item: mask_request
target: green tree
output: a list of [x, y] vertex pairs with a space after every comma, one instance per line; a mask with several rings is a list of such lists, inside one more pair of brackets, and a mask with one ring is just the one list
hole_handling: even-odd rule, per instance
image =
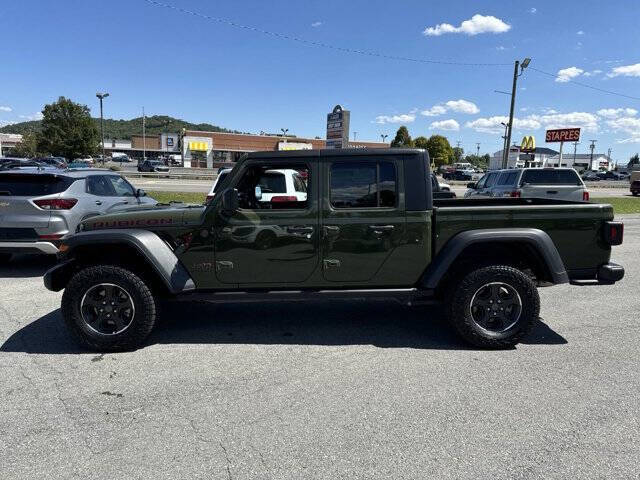
[[424, 149], [428, 149], [428, 140], [427, 138], [423, 136], [419, 136], [413, 140], [413, 146], [416, 148]]
[[427, 147], [431, 161], [438, 167], [452, 162], [454, 158], [454, 153], [447, 138], [441, 135], [433, 135], [429, 138]]
[[452, 152], [453, 150], [453, 155], [455, 162], [461, 162], [464, 154], [464, 151], [462, 147], [453, 147]]
[[640, 155], [637, 153], [631, 157], [629, 162], [627, 166], [627, 168], [632, 169], [635, 167], [638, 168], [636, 167], [640, 166]]
[[38, 140], [36, 132], [28, 132], [22, 135], [22, 141], [15, 146], [11, 151], [11, 157], [33, 158], [39, 156], [38, 151]]
[[478, 156], [474, 154], [470, 154], [465, 157], [464, 161], [471, 163], [475, 167], [484, 170], [488, 169], [490, 158], [489, 154], [481, 155], [483, 156]]
[[413, 147], [413, 142], [406, 126], [401, 126], [398, 130], [394, 139], [391, 143], [391, 148], [406, 148]]
[[95, 153], [98, 149], [100, 139], [98, 129], [90, 116], [89, 109], [86, 105], [77, 104], [64, 97], [59, 97], [57, 102], [45, 106], [43, 110], [42, 128], [38, 136], [38, 150], [57, 156], [62, 156], [68, 159], [74, 159]]

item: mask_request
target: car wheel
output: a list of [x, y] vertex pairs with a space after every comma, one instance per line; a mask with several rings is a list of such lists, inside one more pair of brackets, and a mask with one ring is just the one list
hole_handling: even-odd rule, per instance
[[9, 262], [12, 256], [12, 254], [10, 253], [0, 253], [0, 264], [5, 264]]
[[117, 266], [104, 265], [85, 268], [74, 275], [65, 289], [62, 300], [62, 312], [63, 320], [73, 336], [83, 347], [102, 352], [131, 350], [140, 347], [153, 329], [156, 319], [157, 303], [151, 291], [141, 278], [132, 272]]
[[447, 304], [447, 310], [450, 321], [464, 340], [477, 347], [496, 349], [510, 348], [517, 344], [531, 331], [539, 316], [540, 301], [536, 286], [530, 277], [519, 270], [509, 266], [489, 266], [472, 271], [464, 276], [458, 284], [453, 286]]

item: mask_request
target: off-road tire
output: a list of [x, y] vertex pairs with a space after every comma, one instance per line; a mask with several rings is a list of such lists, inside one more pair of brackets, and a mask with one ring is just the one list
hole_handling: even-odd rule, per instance
[[[509, 266], [497, 265], [480, 268], [472, 271], [463, 276], [459, 282], [453, 282], [445, 306], [450, 322], [465, 341], [476, 347], [491, 349], [504, 349], [513, 347], [529, 334], [539, 318], [540, 302], [536, 286], [532, 279], [520, 270]], [[485, 285], [496, 282], [502, 283], [511, 287], [518, 293], [521, 306], [521, 311], [519, 317], [513, 326], [502, 332], [491, 331], [480, 326], [474, 319], [471, 308], [471, 302], [475, 294]]]
[[[132, 272], [121, 267], [108, 265], [86, 267], [74, 275], [66, 287], [63, 295], [61, 308], [63, 319], [72, 336], [82, 346], [91, 350], [102, 352], [127, 351], [141, 347], [154, 327], [157, 315], [157, 302], [151, 290], [142, 279]], [[105, 283], [113, 284], [125, 290], [129, 294], [135, 308], [135, 312], [129, 326], [122, 332], [111, 335], [101, 334], [91, 329], [84, 320], [80, 310], [81, 302], [86, 292], [97, 285]]]

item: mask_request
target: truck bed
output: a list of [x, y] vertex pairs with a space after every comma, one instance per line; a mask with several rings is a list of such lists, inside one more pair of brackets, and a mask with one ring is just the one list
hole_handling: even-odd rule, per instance
[[611, 248], [603, 239], [603, 226], [605, 221], [613, 220], [613, 209], [611, 205], [546, 199], [498, 198], [485, 199], [458, 199], [434, 200], [433, 220], [434, 230], [433, 255], [437, 254], [450, 238], [459, 233], [466, 230], [488, 228], [534, 228], [542, 230], [550, 236], [563, 259], [570, 278], [590, 278], [596, 265], [607, 263], [610, 258]]

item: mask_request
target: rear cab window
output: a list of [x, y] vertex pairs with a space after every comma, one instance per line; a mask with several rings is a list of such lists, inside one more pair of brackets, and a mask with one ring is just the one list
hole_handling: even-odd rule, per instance
[[515, 185], [517, 176], [518, 176], [519, 172], [517, 171], [513, 171], [511, 172], [503, 172], [500, 176], [496, 184], [499, 186], [508, 186]]
[[75, 180], [74, 178], [61, 176], [41, 174], [0, 174], [0, 196], [43, 196], [60, 193], [68, 189]]
[[520, 184], [541, 185], [569, 185], [574, 186], [578, 185], [582, 186], [583, 184], [576, 171], [572, 169], [563, 170], [553, 169], [541, 169], [537, 170], [524, 170]]
[[330, 198], [332, 207], [337, 209], [348, 208], [392, 208], [396, 206], [397, 194], [397, 178], [395, 166], [392, 162], [385, 161], [355, 163], [357, 162], [334, 163], [331, 167]]

